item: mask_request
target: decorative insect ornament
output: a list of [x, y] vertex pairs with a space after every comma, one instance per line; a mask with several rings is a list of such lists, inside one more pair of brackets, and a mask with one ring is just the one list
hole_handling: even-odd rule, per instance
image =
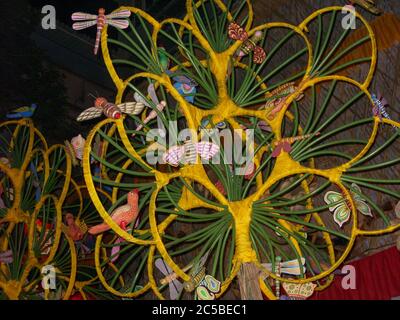
[[248, 39], [248, 33], [240, 25], [235, 22], [231, 22], [228, 27], [228, 35], [230, 39], [235, 40], [239, 40], [243, 42], [243, 44], [239, 52], [239, 57], [243, 56], [247, 54], [251, 51], [253, 51], [253, 63], [261, 64], [266, 58], [266, 54], [263, 48], [255, 44], [262, 38], [262, 32], [261, 34], [257, 32], [255, 34], [252, 38]]
[[284, 282], [282, 285], [287, 295], [287, 296], [282, 295], [280, 298], [282, 300], [305, 300], [310, 297], [311, 297], [314, 292], [314, 290], [317, 286], [317, 285], [311, 282], [307, 283], [299, 284]]
[[[305, 261], [306, 261], [304, 257], [301, 257], [300, 261], [300, 263], [298, 259], [291, 260], [289, 261], [281, 262], [282, 260], [280, 256], [277, 256], [275, 261], [275, 265], [274, 272], [279, 278], [283, 272], [285, 274], [296, 275], [300, 275], [305, 272], [306, 268], [305, 265]], [[275, 279], [275, 285], [276, 295], [279, 299], [280, 291], [280, 281], [277, 279]], [[264, 268], [271, 272], [273, 271], [272, 267], [273, 267], [271, 263], [265, 263], [261, 264]]]
[[318, 136], [320, 134], [318, 131], [317, 133], [311, 134], [302, 135], [298, 136], [285, 138], [281, 139], [278, 141], [274, 142], [274, 148], [272, 152], [272, 157], [276, 158], [280, 155], [282, 151], [289, 153], [292, 149], [291, 145], [296, 141], [304, 140], [314, 136]]
[[89, 120], [100, 117], [103, 113], [107, 118], [117, 119], [121, 118], [123, 112], [124, 113], [130, 115], [137, 115], [141, 113], [145, 107], [143, 103], [139, 102], [128, 102], [116, 105], [116, 104], [109, 102], [103, 97], [100, 97], [95, 99], [94, 107], [91, 107], [85, 110], [77, 117], [77, 121], [84, 121]]
[[[373, 109], [373, 115], [379, 117], [380, 121], [382, 121], [383, 117], [389, 120], [392, 120], [387, 111], [386, 110], [386, 106], [388, 106], [389, 105], [386, 99], [379, 93], [377, 95], [372, 93], [371, 98], [374, 104]], [[397, 126], [393, 126], [396, 130], [397, 130]]]
[[181, 294], [183, 289], [189, 293], [195, 291], [195, 298], [202, 300], [214, 300], [217, 293], [220, 292], [221, 284], [218, 280], [211, 276], [206, 274], [205, 264], [207, 260], [209, 252], [207, 252], [197, 263], [195, 262], [190, 264], [182, 269], [182, 270], [186, 271], [190, 269], [190, 280], [183, 283], [177, 280], [177, 276], [163, 259], [159, 258], [155, 260], [155, 265], [166, 277], [159, 282], [162, 284], [169, 284], [170, 296], [171, 300], [176, 300]]
[[[338, 192], [333, 191], [329, 191], [324, 195], [324, 200], [329, 206], [330, 204], [329, 210], [333, 213], [334, 221], [341, 227], [350, 219], [351, 213], [351, 207], [348, 203], [343, 194]], [[356, 183], [352, 183], [351, 188], [352, 197], [354, 200], [355, 205], [357, 210], [366, 216], [372, 216], [371, 208], [361, 196], [362, 192], [360, 188]]]
[[194, 143], [187, 140], [184, 145], [178, 145], [171, 147], [164, 153], [162, 158], [164, 162], [172, 166], [176, 167], [180, 164], [192, 164], [196, 163], [197, 157], [197, 153], [201, 159], [208, 161], [218, 154], [219, 150], [219, 146], [217, 144], [205, 141]]
[[[81, 12], [77, 12], [73, 13], [71, 17], [73, 21], [82, 21], [80, 22], [73, 23], [72, 28], [75, 30], [80, 30], [88, 28], [92, 26], [97, 25], [97, 30], [94, 50], [94, 54], [97, 55], [100, 43], [101, 32], [106, 24], [113, 26], [120, 29], [126, 29], [129, 25], [129, 21], [124, 19], [130, 17], [131, 13], [129, 10], [123, 10], [106, 15], [105, 14], [105, 8], [99, 8], [98, 15], [95, 15]], [[89, 21], [83, 21], [87, 19]]]
[[[268, 114], [267, 116], [268, 120], [273, 120], [283, 107], [288, 95], [295, 93], [298, 89], [294, 82], [291, 82], [284, 84], [271, 91], [268, 95], [271, 99], [261, 108], [265, 109]], [[299, 101], [305, 96], [301, 92], [294, 100]]]

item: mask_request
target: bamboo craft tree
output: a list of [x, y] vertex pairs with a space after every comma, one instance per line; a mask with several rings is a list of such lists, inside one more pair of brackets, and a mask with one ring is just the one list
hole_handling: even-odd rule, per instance
[[[235, 7], [232, 2], [187, 0], [187, 17], [181, 20], [172, 18], [159, 22], [143, 11], [133, 7], [120, 7], [130, 12], [141, 28], [118, 29], [119, 40], [108, 37], [107, 26], [102, 30], [101, 47], [106, 66], [117, 88], [116, 103], [128, 101], [138, 92], [149, 104], [141, 117], [125, 116], [120, 119], [106, 119], [96, 124], [87, 139], [83, 162], [84, 174], [89, 194], [99, 214], [111, 228], [112, 237], [99, 235], [96, 242], [95, 263], [99, 279], [106, 289], [114, 295], [127, 298], [146, 297], [170, 298], [171, 287], [154, 262], [161, 258], [181, 282], [190, 280], [187, 264], [208, 254], [205, 271], [223, 283], [217, 298], [223, 295], [237, 276], [253, 279], [250, 290], [241, 278], [242, 298], [260, 298], [259, 290], [270, 299], [279, 299], [280, 283], [291, 283], [301, 286], [313, 282], [318, 290], [323, 290], [333, 281], [333, 273], [348, 255], [357, 236], [378, 235], [395, 231], [400, 225], [393, 226], [377, 202], [381, 195], [393, 201], [399, 201], [399, 158], [393, 158], [390, 152], [399, 146], [398, 122], [374, 116], [372, 98], [368, 89], [376, 67], [377, 52], [374, 34], [365, 19], [357, 13], [358, 30], [340, 28], [340, 7], [330, 7], [318, 10], [298, 25], [270, 22], [254, 27], [252, 5], [248, 0]], [[170, 121], [178, 121], [176, 131], [187, 128], [197, 131], [206, 124], [213, 126], [222, 122], [231, 130], [245, 128], [254, 130], [254, 171], [252, 175], [236, 175], [233, 170], [239, 164], [188, 164], [175, 168], [169, 165], [150, 165], [145, 154], [163, 143], [144, 139], [151, 128], [158, 128], [157, 119], [150, 120], [141, 131], [135, 129], [156, 106], [141, 86], [143, 82], [154, 85], [158, 98], [166, 102], [167, 107], [157, 114], [167, 130]], [[243, 27], [251, 38], [258, 30], [263, 32], [261, 44], [266, 52], [266, 59], [260, 64], [253, 63], [253, 52], [243, 57], [236, 56], [243, 43], [228, 38], [228, 25], [233, 21]], [[111, 219], [109, 213], [126, 202], [127, 193], [135, 188], [140, 189], [139, 222], [124, 229]], [[197, 93], [184, 96], [175, 87], [175, 75], [182, 75], [197, 82]], [[281, 260], [296, 260], [300, 272], [296, 276], [275, 272]], [[382, 230], [369, 230], [362, 221], [381, 217], [387, 226]], [[101, 157], [91, 150], [96, 133], [104, 140]], [[102, 202], [99, 189], [110, 188], [111, 205]], [[90, 164], [91, 156], [101, 164], [101, 176], [95, 175]], [[372, 217], [358, 214], [360, 202], [370, 208]], [[280, 110], [275, 110], [267, 104], [279, 98], [283, 101]], [[292, 148], [274, 153], [282, 142], [289, 142]], [[377, 174], [390, 172], [388, 179], [371, 178], [371, 173]], [[294, 81], [290, 91], [280, 95], [282, 86]], [[178, 298], [193, 299], [193, 293], [181, 291]], [[336, 191], [336, 200], [326, 203], [329, 192]], [[117, 245], [121, 247], [117, 258], [110, 250]], [[244, 146], [231, 153], [245, 153]], [[290, 137], [309, 135], [299, 141]], [[340, 240], [343, 251], [334, 245]], [[167, 68], [162, 56], [170, 61]], [[336, 227], [334, 220], [342, 226]]]
[[[11, 252], [11, 261], [0, 261], [0, 299], [68, 299], [75, 292], [79, 292], [85, 300], [87, 296], [94, 297], [113, 298], [99, 283], [94, 267], [87, 263], [81, 253], [81, 243], [73, 240], [62, 216], [69, 211], [74, 217], [90, 226], [99, 222], [99, 218], [90, 200], [84, 197], [85, 186], [79, 186], [71, 177], [71, 163], [70, 156], [63, 145], [48, 146], [44, 137], [34, 126], [32, 120], [11, 121], [0, 124], [1, 155], [0, 172], [0, 184], [2, 205], [0, 209], [0, 253]], [[55, 288], [43, 288], [42, 281], [47, 272], [51, 272], [55, 272]], [[108, 203], [106, 194], [103, 202]]]

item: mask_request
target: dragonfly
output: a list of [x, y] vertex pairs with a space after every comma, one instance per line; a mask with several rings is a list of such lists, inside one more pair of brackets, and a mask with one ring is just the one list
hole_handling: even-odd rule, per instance
[[271, 156], [275, 158], [279, 156], [283, 150], [284, 151], [288, 153], [292, 150], [292, 149], [291, 145], [296, 141], [303, 140], [315, 135], [316, 136], [317, 136], [321, 133], [318, 132], [314, 134], [309, 134], [291, 137], [281, 139], [281, 140], [274, 142], [275, 147], [271, 155]]
[[317, 286], [317, 285], [311, 282], [307, 283], [300, 284], [284, 282], [282, 285], [287, 295], [286, 299], [282, 299], [286, 296], [281, 296], [281, 300], [305, 300], [313, 294], [314, 290]]
[[193, 262], [182, 269], [185, 272], [190, 270], [190, 280], [183, 283], [177, 280], [177, 275], [165, 261], [160, 258], [156, 259], [155, 264], [158, 269], [165, 275], [165, 278], [160, 281], [161, 284], [169, 284], [170, 300], [176, 300], [180, 295], [183, 289], [188, 292], [192, 292], [196, 290], [196, 297], [200, 300], [211, 300], [215, 299], [215, 294], [221, 291], [221, 282], [210, 275], [206, 275], [205, 266], [210, 250], [196, 263]]
[[[280, 277], [282, 273], [286, 274], [295, 275], [300, 275], [302, 274], [300, 265], [301, 267], [302, 265], [303, 272], [304, 274], [306, 270], [305, 263], [305, 258], [303, 257], [300, 258], [300, 263], [298, 259], [282, 262], [282, 258], [279, 256], [276, 257], [274, 273], [276, 274], [276, 276]], [[277, 279], [275, 279], [275, 283], [276, 295], [279, 299], [280, 293], [280, 281]], [[272, 271], [272, 263], [263, 263], [265, 264], [260, 264], [269, 271]], [[264, 279], [267, 277], [265, 275]]]
[[229, 38], [235, 40], [239, 40], [243, 42], [240, 52], [244, 55], [252, 51], [253, 51], [253, 63], [261, 64], [266, 58], [266, 54], [263, 48], [255, 44], [257, 41], [261, 40], [262, 36], [256, 32], [256, 33], [253, 37], [249, 39], [248, 34], [245, 29], [235, 22], [231, 22], [228, 27], [228, 34]]
[[73, 21], [81, 21], [73, 23], [72, 28], [75, 30], [80, 30], [88, 28], [92, 26], [97, 25], [97, 30], [94, 50], [94, 54], [97, 55], [99, 47], [101, 33], [105, 25], [107, 24], [120, 29], [126, 29], [129, 25], [129, 20], [124, 19], [130, 17], [131, 13], [129, 10], [123, 10], [106, 15], [105, 14], [105, 8], [99, 8], [98, 15], [90, 14], [82, 12], [77, 12], [73, 13], [71, 17]]
[[103, 113], [107, 118], [117, 119], [121, 118], [122, 113], [130, 115], [137, 115], [141, 113], [144, 108], [144, 104], [140, 102], [128, 102], [116, 105], [116, 104], [109, 102], [103, 97], [97, 97], [94, 103], [94, 107], [91, 107], [83, 111], [77, 118], [78, 122], [89, 120], [100, 117]]

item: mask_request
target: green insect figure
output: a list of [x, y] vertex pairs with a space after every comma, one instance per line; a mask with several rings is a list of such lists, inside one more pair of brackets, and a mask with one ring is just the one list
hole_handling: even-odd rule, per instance
[[[350, 219], [351, 213], [351, 208], [347, 201], [342, 193], [337, 192], [333, 191], [328, 191], [324, 196], [324, 200], [328, 205], [332, 205], [328, 208], [333, 214], [334, 220], [340, 227]], [[371, 209], [362, 197], [360, 188], [357, 184], [353, 183], [350, 188], [355, 205], [358, 211], [360, 211], [363, 215], [372, 217]]]

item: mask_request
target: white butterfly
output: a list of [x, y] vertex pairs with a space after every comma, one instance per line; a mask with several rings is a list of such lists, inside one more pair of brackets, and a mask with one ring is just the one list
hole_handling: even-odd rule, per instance
[[170, 148], [165, 152], [162, 158], [164, 162], [176, 167], [180, 164], [186, 164], [190, 163], [192, 164], [196, 163], [197, 157], [197, 153], [203, 160], [209, 160], [215, 156], [219, 151], [219, 147], [217, 144], [205, 141], [202, 141], [197, 143], [187, 142], [183, 145], [177, 145]]

